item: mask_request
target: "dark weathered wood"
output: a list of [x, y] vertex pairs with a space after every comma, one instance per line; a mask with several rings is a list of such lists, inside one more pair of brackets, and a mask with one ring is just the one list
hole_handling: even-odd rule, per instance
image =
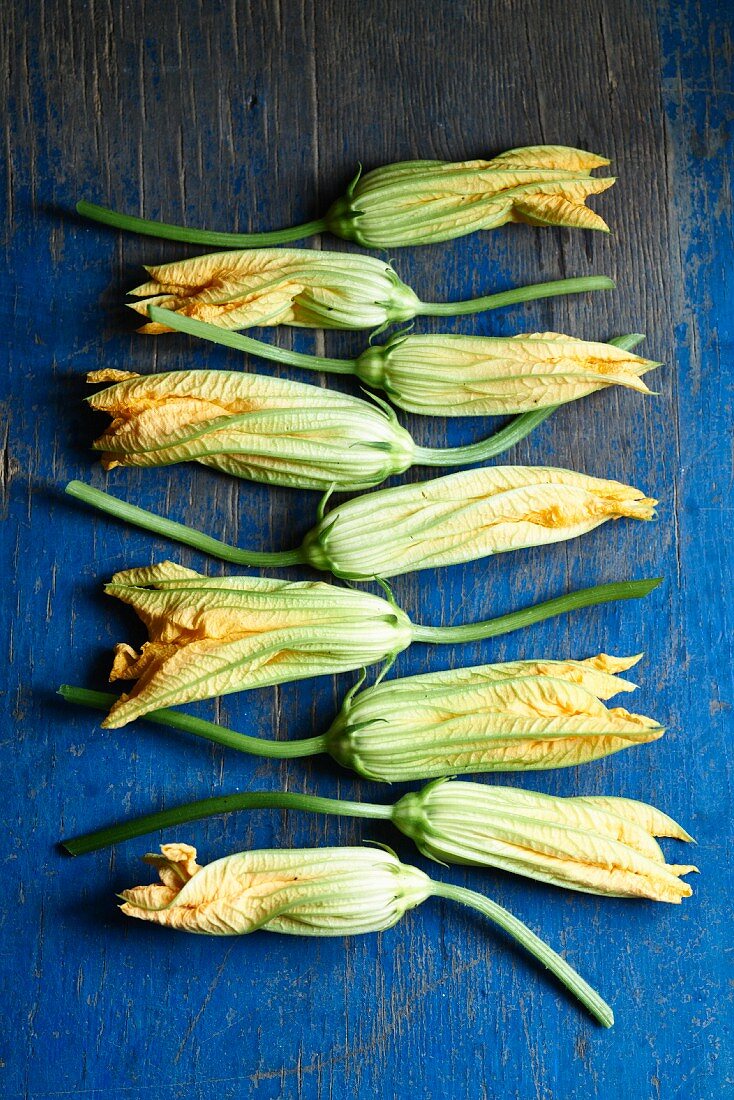
[[[731, 18], [722, 2], [431, 0], [143, 4], [28, 0], [6, 6], [0, 38], [0, 78], [8, 108], [3, 186], [7, 262], [2, 315], [12, 334], [3, 375], [2, 494], [6, 653], [3, 752], [7, 825], [2, 917], [5, 1020], [0, 1091], [9, 1097], [373, 1097], [705, 1097], [725, 1094], [732, 1075], [725, 950], [729, 949], [731, 636], [731, 197]], [[59, 680], [102, 686], [114, 641], [141, 637], [133, 618], [99, 594], [114, 569], [169, 557], [215, 572], [219, 565], [87, 514], [59, 495], [65, 480], [78, 476], [227, 538], [265, 547], [288, 546], [313, 523], [314, 495], [254, 487], [190, 467], [102, 474], [86, 450], [96, 424], [81, 407], [85, 372], [102, 364], [145, 371], [194, 364], [238, 366], [238, 355], [175, 338], [138, 338], [121, 302], [143, 263], [175, 257], [182, 248], [81, 223], [70, 211], [82, 195], [134, 212], [218, 228], [270, 228], [314, 217], [342, 190], [359, 160], [367, 167], [406, 157], [462, 158], [543, 141], [576, 145], [609, 155], [620, 182], [593, 203], [614, 229], [611, 237], [519, 226], [394, 256], [399, 273], [424, 296], [455, 297], [544, 278], [600, 272], [618, 279], [618, 292], [432, 325], [461, 332], [498, 333], [552, 329], [600, 339], [631, 329], [648, 333], [647, 352], [664, 363], [655, 400], [613, 391], [561, 410], [507, 460], [559, 464], [640, 484], [662, 500], [657, 525], [609, 525], [577, 542], [397, 581], [395, 594], [408, 611], [444, 623], [511, 608], [576, 586], [627, 576], [665, 574], [666, 586], [642, 605], [601, 608], [490, 644], [402, 654], [397, 673], [507, 657], [645, 651], [638, 707], [669, 723], [664, 741], [582, 769], [510, 778], [510, 782], [557, 793], [614, 792], [655, 802], [686, 824], [699, 840], [700, 883], [681, 909], [567, 894], [504, 876], [435, 868], [435, 874], [485, 888], [564, 951], [615, 1005], [618, 1027], [604, 1034], [484, 924], [436, 902], [379, 939], [305, 942], [263, 935], [231, 942], [177, 936], [124, 922], [114, 909], [114, 891], [146, 878], [137, 861], [144, 842], [71, 862], [53, 848], [58, 838], [134, 812], [249, 786], [381, 799], [390, 794], [320, 761], [277, 765], [247, 760], [144, 725], [104, 733], [89, 713], [65, 709], [52, 695]], [[186, 831], [206, 859], [246, 847], [382, 840], [427, 867], [385, 827], [263, 813], [200, 824]], [[351, 677], [226, 698], [194, 709], [247, 731], [292, 738], [324, 728]], [[336, 355], [362, 348], [362, 336], [280, 330], [267, 338]], [[487, 426], [404, 419], [420, 440], [435, 445], [477, 437]]]

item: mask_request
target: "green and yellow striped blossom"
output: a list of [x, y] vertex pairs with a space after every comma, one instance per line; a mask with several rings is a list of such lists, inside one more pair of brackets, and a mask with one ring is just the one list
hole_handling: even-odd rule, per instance
[[65, 842], [66, 851], [77, 855], [163, 828], [182, 825], [217, 813], [261, 809], [292, 810], [389, 821], [413, 840], [423, 855], [445, 865], [456, 864], [496, 868], [561, 887], [594, 894], [647, 899], [678, 904], [693, 891], [681, 877], [698, 870], [694, 865], [667, 864], [656, 838], [664, 836], [687, 842], [692, 839], [675, 821], [651, 805], [626, 798], [595, 796], [569, 797], [550, 796], [517, 788], [439, 779], [416, 792], [408, 793], [392, 805], [354, 802], [291, 792], [249, 792], [222, 796], [178, 806]]
[[658, 581], [623, 582], [579, 591], [497, 618], [460, 626], [434, 627], [413, 623], [399, 607], [380, 596], [318, 582], [288, 582], [259, 577], [206, 577], [169, 561], [158, 565], [116, 573], [104, 591], [132, 607], [148, 629], [149, 639], [139, 652], [126, 643], [117, 645], [110, 680], [137, 680], [132, 690], [115, 701], [103, 725], [115, 729], [153, 710], [248, 689], [361, 668], [390, 659], [413, 642], [446, 643], [486, 639], [574, 609], [618, 598], [632, 598], [647, 594]]
[[76, 481], [67, 484], [66, 492], [97, 509], [235, 564], [277, 568], [301, 563], [348, 580], [382, 579], [414, 571], [464, 562], [509, 551], [559, 542], [580, 536], [607, 521], [624, 517], [647, 521], [653, 519], [656, 501], [631, 485], [552, 467], [495, 466], [460, 472], [429, 481], [397, 486], [356, 497], [323, 515], [324, 501], [319, 509], [320, 521], [305, 537], [300, 547], [290, 551], [260, 552], [237, 548]]
[[661, 364], [631, 353], [644, 338], [641, 334], [627, 334], [605, 343], [583, 340], [553, 332], [524, 334], [511, 337], [468, 336], [451, 334], [417, 335], [400, 332], [383, 345], [373, 344], [355, 359], [335, 359], [296, 352], [166, 310], [150, 307], [150, 318], [175, 330], [287, 365], [337, 374], [353, 374], [371, 388], [384, 391], [392, 403], [403, 410], [422, 415], [460, 417], [532, 413], [582, 398], [596, 391], [619, 386], [645, 394], [651, 393], [641, 376]]
[[86, 400], [92, 408], [110, 415], [112, 423], [94, 443], [106, 471], [120, 467], [158, 467], [190, 460], [248, 480], [303, 489], [357, 491], [370, 488], [418, 463], [436, 467], [479, 463], [496, 456], [529, 433], [544, 416], [520, 417], [496, 434], [467, 446], [444, 449], [419, 447], [384, 402], [370, 402], [321, 387], [255, 374], [216, 370], [186, 370], [143, 376], [130, 372], [100, 370], [87, 375], [89, 383], [115, 382]]
[[[326, 329], [381, 329], [390, 324], [411, 321], [415, 316], [464, 315], [557, 295], [612, 288], [615, 284], [607, 277], [597, 276], [547, 282], [464, 301], [445, 303], [423, 302], [399, 277], [389, 262], [365, 255], [302, 249], [261, 249], [245, 251], [223, 252], [145, 268], [151, 278], [130, 292], [137, 300], [130, 307], [148, 319], [150, 307], [157, 307], [230, 330], [280, 325]], [[148, 320], [139, 331], [150, 335], [171, 331], [165, 320]]]
[[478, 559], [504, 552], [568, 540], [587, 533], [608, 520], [624, 517], [650, 521], [657, 502], [635, 487], [558, 468], [546, 467], [496, 466], [461, 472], [429, 481], [397, 486], [353, 499], [327, 513], [303, 541], [303, 557], [308, 564], [349, 580], [381, 578]]
[[559, 146], [537, 146], [514, 149], [490, 160], [473, 160], [457, 163], [434, 161], [411, 161], [394, 164], [356, 177], [345, 196], [334, 204], [325, 218], [329, 231], [368, 248], [391, 248], [441, 242], [481, 230], [490, 230], [511, 222], [609, 231], [603, 219], [585, 205], [587, 198], [607, 190], [616, 181], [611, 177], [591, 177], [592, 170], [607, 166], [610, 160], [582, 150]]
[[150, 467], [192, 461], [253, 481], [324, 491], [334, 488], [351, 491], [369, 488], [411, 467], [420, 450], [387, 405], [382, 406], [320, 387], [262, 375], [213, 370], [185, 370], [146, 376], [131, 374], [116, 381], [116, 372], [98, 371], [87, 376], [92, 383], [114, 380], [115, 384], [86, 399], [92, 408], [110, 414], [113, 422], [93, 444], [106, 470], [122, 467]]
[[323, 740], [327, 751], [340, 763], [367, 778], [392, 783], [465, 774], [535, 770], [576, 766], [661, 737], [665, 731], [659, 722], [621, 707], [606, 707], [602, 700], [635, 687], [615, 674], [634, 665], [639, 658], [619, 658], [603, 655], [584, 661], [528, 661], [456, 669], [383, 682], [347, 698]]
[[549, 331], [503, 338], [447, 334], [433, 335], [398, 335], [383, 346], [373, 346], [356, 359], [357, 375], [369, 386], [383, 390], [395, 405], [408, 412], [432, 416], [476, 416], [520, 414], [577, 400], [597, 391], [620, 385], [646, 395], [651, 392], [640, 377], [660, 364], [626, 351], [619, 344], [588, 341]]
[[607, 190], [616, 181], [611, 177], [591, 177], [591, 171], [608, 166], [610, 160], [583, 150], [556, 144], [515, 148], [493, 158], [451, 162], [424, 160], [399, 162], [362, 174], [361, 168], [344, 195], [335, 202], [323, 218], [285, 229], [255, 233], [234, 233], [191, 229], [122, 214], [86, 201], [77, 203], [78, 213], [111, 226], [161, 238], [226, 247], [253, 247], [287, 243], [327, 231], [368, 248], [385, 249], [444, 241], [480, 230], [489, 230], [515, 221], [538, 226], [558, 226], [609, 231], [603, 219], [584, 204], [589, 197]]
[[184, 843], [162, 845], [161, 854], [148, 854], [143, 859], [157, 869], [161, 883], [135, 887], [122, 893], [124, 915], [191, 933], [224, 936], [247, 934], [259, 930], [295, 935], [338, 937], [385, 931], [399, 922], [406, 912], [432, 897], [452, 900], [480, 912], [512, 936], [526, 950], [554, 974], [606, 1028], [613, 1024], [613, 1011], [575, 970], [513, 915], [480, 893], [431, 879], [419, 869], [402, 863], [391, 851], [375, 848], [347, 847], [248, 851], [221, 858], [201, 868], [196, 861], [196, 849]]
[[675, 821], [649, 804], [625, 798], [597, 796], [559, 797], [513, 788], [455, 781], [438, 780], [420, 791], [405, 795], [392, 808], [392, 822], [414, 841], [423, 855], [442, 863], [495, 867], [558, 886], [589, 893], [679, 903], [693, 891], [680, 877], [698, 870], [694, 865], [667, 864], [656, 837], [670, 837], [687, 842], [692, 839]]

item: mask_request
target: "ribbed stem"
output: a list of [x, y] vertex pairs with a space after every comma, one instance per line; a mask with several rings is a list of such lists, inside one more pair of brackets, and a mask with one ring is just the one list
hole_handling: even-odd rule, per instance
[[473, 909], [487, 917], [511, 936], [540, 963], [552, 972], [569, 991], [581, 1002], [601, 1025], [609, 1029], [615, 1021], [612, 1009], [594, 989], [559, 955], [517, 918], [498, 904], [478, 893], [463, 887], [432, 880], [434, 895], [457, 902]]
[[374, 819], [389, 819], [392, 813], [392, 806], [355, 802], [289, 792], [247, 792], [230, 795], [220, 796], [189, 803], [127, 821], [62, 842], [62, 846], [74, 857], [168, 827], [181, 825], [210, 816], [238, 811], [270, 808]]
[[461, 316], [559, 295], [582, 293], [595, 290], [614, 289], [616, 285], [610, 278], [603, 276], [587, 276], [530, 285], [465, 301], [442, 303], [420, 303], [419, 315], [430, 316]]
[[111, 227], [154, 237], [196, 244], [220, 246], [227, 248], [242, 248], [272, 246], [299, 240], [322, 233], [327, 229], [325, 220], [320, 219], [280, 230], [244, 234], [193, 229], [119, 213], [102, 206], [83, 200], [76, 204], [76, 212], [82, 216]]
[[413, 640], [439, 644], [461, 643], [482, 640], [511, 632], [575, 610], [611, 601], [644, 597], [660, 585], [662, 577], [635, 581], [614, 582], [579, 590], [493, 619], [457, 626], [443, 626], [435, 627], [413, 624]]
[[[328, 752], [326, 739], [323, 735], [291, 741], [272, 741], [243, 734], [200, 718], [176, 710], [165, 708], [146, 713], [145, 720], [161, 726], [175, 729], [250, 755], [278, 759], [302, 758]], [[117, 695], [62, 684], [57, 691], [67, 702], [106, 712], [119, 700]]]
[[306, 559], [301, 548], [279, 552], [260, 552], [240, 549], [174, 521], [159, 516], [147, 510], [120, 500], [112, 495], [77, 481], [72, 481], [66, 485], [65, 493], [96, 509], [130, 524], [189, 546], [224, 561], [243, 566], [258, 567], [274, 567], [278, 568], [305, 563]]
[[150, 305], [148, 315], [151, 321], [165, 325], [172, 329], [218, 344], [255, 355], [265, 359], [309, 370], [318, 370], [338, 374], [351, 374], [355, 372], [357, 362], [346, 359], [333, 359], [291, 351], [184, 315], [173, 311]]
[[522, 414], [512, 419], [508, 425], [488, 438], [468, 445], [446, 448], [431, 448], [415, 447], [415, 465], [424, 465], [434, 467], [444, 467], [464, 465], [482, 462], [497, 456], [517, 444], [556, 411], [559, 406], [555, 405]]

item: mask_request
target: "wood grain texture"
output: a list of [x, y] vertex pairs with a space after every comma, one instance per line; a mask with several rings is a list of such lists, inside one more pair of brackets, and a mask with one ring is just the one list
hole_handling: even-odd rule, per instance
[[[732, 24], [725, 0], [592, 0], [576, 6], [554, 0], [371, 0], [263, 0], [153, 5], [136, 0], [25, 0], [4, 7], [0, 70], [8, 115], [2, 168], [7, 275], [2, 287], [6, 366], [3, 371], [2, 544], [5, 576], [2, 756], [7, 805], [2, 909], [3, 1009], [0, 1091], [6, 1097], [128, 1097], [135, 1100], [364, 1097], [503, 1098], [715, 1097], [731, 1090], [731, 935], [732, 497]], [[81, 511], [59, 493], [76, 476], [220, 535], [266, 548], [291, 545], [314, 521], [315, 496], [242, 484], [194, 467], [102, 474], [87, 450], [96, 423], [81, 407], [85, 372], [100, 365], [149, 371], [197, 364], [236, 367], [239, 356], [177, 338], [139, 338], [121, 303], [144, 263], [174, 258], [182, 248], [82, 224], [70, 211], [82, 195], [133, 212], [217, 228], [270, 228], [314, 217], [340, 192], [360, 160], [367, 168], [405, 157], [463, 158], [539, 141], [576, 145], [610, 155], [620, 183], [596, 201], [614, 235], [512, 227], [394, 256], [400, 275], [425, 297], [458, 297], [539, 279], [598, 272], [618, 278], [616, 293], [544, 303], [444, 324], [451, 331], [494, 333], [554, 329], [598, 339], [631, 330], [648, 332], [647, 354], [665, 362], [654, 401], [613, 391], [561, 410], [508, 457], [513, 462], [547, 462], [638, 483], [662, 499], [657, 525], [609, 524], [584, 540], [396, 581], [398, 601], [413, 615], [446, 624], [508, 609], [587, 583], [662, 573], [666, 586], [642, 604], [594, 610], [491, 643], [439, 650], [415, 647], [397, 661], [397, 674], [483, 660], [645, 650], [638, 707], [668, 723], [665, 740], [593, 765], [510, 781], [552, 793], [619, 793], [655, 802], [697, 836], [695, 896], [680, 908], [576, 896], [501, 875], [433, 869], [451, 880], [487, 889], [565, 953], [614, 1004], [618, 1026], [603, 1033], [487, 925], [442, 904], [428, 904], [381, 938], [312, 942], [259, 935], [232, 942], [178, 936], [122, 921], [114, 892], [141, 879], [142, 841], [71, 862], [54, 849], [57, 838], [136, 812], [225, 791], [285, 788], [368, 799], [391, 795], [324, 762], [258, 763], [142, 724], [110, 732], [53, 699], [58, 681], [103, 685], [113, 642], [141, 637], [133, 617], [100, 596], [100, 585], [115, 569], [169, 557], [217, 573], [219, 565]], [[185, 831], [206, 860], [243, 847], [380, 840], [429, 869], [384, 826], [261, 813], [202, 823]], [[246, 731], [293, 739], [325, 727], [351, 677], [262, 691], [192, 708]], [[360, 335], [281, 330], [265, 338], [334, 355], [360, 350]], [[465, 441], [487, 428], [404, 418], [427, 445]]]

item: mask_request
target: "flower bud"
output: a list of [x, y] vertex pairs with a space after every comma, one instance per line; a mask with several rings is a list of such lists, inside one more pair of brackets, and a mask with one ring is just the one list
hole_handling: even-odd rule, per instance
[[432, 335], [397, 335], [383, 345], [372, 345], [355, 360], [354, 371], [368, 386], [384, 390], [395, 406], [413, 413], [435, 416], [478, 416], [522, 413], [579, 399], [596, 391], [617, 385], [645, 393], [651, 393], [639, 376], [660, 365], [608, 343], [581, 340], [550, 331], [506, 338], [446, 334]]
[[210, 578], [166, 561], [159, 565], [117, 573], [104, 590], [134, 608], [148, 628], [149, 640], [138, 653], [128, 644], [117, 645], [110, 680], [135, 679], [139, 682], [113, 706], [103, 725], [114, 729], [153, 709], [266, 685], [351, 670], [378, 662], [407, 647], [413, 636], [408, 616], [383, 599], [366, 592], [340, 588], [320, 582], [292, 582], [252, 577]]
[[638, 660], [600, 656], [587, 661], [526, 661], [473, 667], [385, 681], [347, 698], [325, 738], [325, 748], [339, 763], [370, 779], [393, 783], [463, 774], [551, 769], [578, 765], [663, 736], [663, 727], [652, 719], [620, 708], [606, 708], [602, 701], [619, 692], [633, 690], [633, 685], [613, 675]]
[[190, 932], [211, 935], [239, 935], [258, 930], [312, 936], [342, 936], [384, 931], [398, 922], [405, 912], [431, 897], [445, 898], [474, 909], [501, 927], [556, 976], [606, 1028], [613, 1024], [613, 1011], [578, 973], [513, 915], [483, 895], [463, 887], [432, 880], [417, 868], [402, 864], [391, 851], [355, 847], [291, 850], [268, 850], [238, 853], [201, 868], [196, 862], [196, 849], [186, 844], [162, 845], [161, 855], [149, 854], [143, 858], [158, 869], [161, 884], [135, 887], [122, 893], [124, 915]]
[[145, 861], [157, 868], [162, 883], [123, 891], [123, 914], [193, 933], [216, 935], [246, 934], [257, 930], [313, 936], [345, 936], [385, 930], [397, 923], [406, 911], [420, 904], [432, 894], [431, 880], [418, 869], [400, 863], [391, 852], [369, 847], [250, 851], [226, 857], [200, 868], [196, 861], [196, 849], [186, 844], [162, 845], [162, 855], [146, 854]]
[[609, 160], [581, 150], [560, 146], [535, 146], [513, 149], [489, 161], [477, 160], [453, 163], [438, 161], [417, 161], [397, 163], [357, 176], [344, 196], [336, 201], [324, 220], [330, 232], [369, 248], [385, 248], [441, 242], [479, 230], [489, 230], [510, 222], [609, 230], [604, 220], [584, 205], [587, 198], [613, 186], [614, 178], [591, 178], [591, 170], [608, 165]]
[[668, 865], [655, 836], [671, 836], [688, 842], [692, 838], [673, 820], [649, 805], [622, 798], [555, 797], [515, 788], [440, 780], [417, 792], [406, 794], [393, 808], [392, 822], [411, 838], [425, 856], [446, 864], [488, 865], [582, 892], [678, 903], [693, 892], [689, 884], [681, 881], [681, 876], [698, 870], [692, 865]]
[[304, 561], [346, 579], [390, 577], [413, 571], [467, 561], [507, 551], [557, 542], [580, 536], [608, 520], [623, 517], [652, 520], [656, 501], [632, 486], [552, 467], [495, 466], [452, 474], [429, 481], [380, 490], [349, 501], [329, 512], [303, 541]]
[[103, 725], [115, 729], [151, 711], [241, 690], [352, 670], [391, 659], [415, 639], [441, 644], [493, 637], [569, 611], [614, 599], [638, 598], [656, 588], [657, 581], [626, 582], [582, 590], [498, 618], [457, 626], [426, 626], [414, 623], [393, 603], [369, 593], [318, 582], [291, 582], [244, 576], [210, 578], [169, 562], [116, 574], [104, 590], [134, 608], [148, 629], [149, 640], [138, 652], [126, 644], [117, 644], [110, 680], [138, 679], [132, 691], [115, 700]]
[[416, 451], [411, 435], [401, 427], [390, 409], [327, 389], [262, 375], [225, 371], [180, 371], [144, 376], [130, 374], [118, 381], [118, 373], [103, 370], [88, 375], [89, 382], [117, 381], [87, 400], [92, 408], [109, 413], [113, 424], [93, 443], [107, 471], [119, 466], [151, 467], [191, 460], [254, 481], [325, 491], [333, 487], [354, 491], [368, 488], [411, 467]]
[[[370, 256], [316, 250], [279, 248], [221, 252], [146, 268], [151, 280], [134, 289], [131, 295], [145, 300], [130, 306], [145, 317], [149, 306], [154, 305], [230, 329], [280, 325], [346, 329], [372, 329], [414, 318], [421, 304], [413, 291], [402, 282], [389, 264]], [[166, 325], [147, 323], [139, 331], [154, 334], [169, 331]]]

